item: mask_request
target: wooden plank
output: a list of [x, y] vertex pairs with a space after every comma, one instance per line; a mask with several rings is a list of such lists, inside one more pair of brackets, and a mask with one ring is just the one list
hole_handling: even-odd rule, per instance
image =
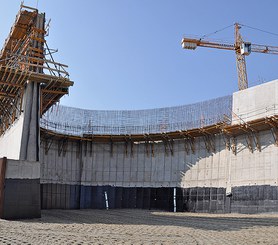
[[40, 29], [33, 26], [32, 29], [33, 31], [44, 34], [47, 33], [42, 29]]
[[36, 68], [41, 68], [46, 69], [50, 71], [55, 71], [66, 75], [70, 75], [68, 74], [70, 73], [62, 71], [57, 69], [55, 69], [41, 65], [32, 64], [24, 62], [20, 62], [22, 61], [18, 62], [19, 64], [28, 66]]
[[0, 81], [0, 85], [6, 85], [10, 86], [23, 88], [25, 86], [17, 84], [13, 83], [4, 82]]
[[24, 9], [34, 10], [32, 11], [38, 12], [38, 9], [31, 7], [21, 4], [20, 9], [21, 7], [21, 11], [24, 7]]
[[68, 68], [68, 66], [64, 64], [52, 61], [52, 60], [38, 58], [34, 57], [30, 57], [22, 55], [18, 55], [18, 57], [26, 58], [26, 59], [40, 63], [48, 63], [56, 65], [64, 68]]
[[39, 38], [35, 36], [30, 36], [30, 39], [37, 41], [41, 43], [45, 43], [45, 40], [41, 38]]
[[[50, 83], [57, 82], [61, 87], [61, 85], [67, 87], [72, 86], [74, 83], [67, 78], [54, 76], [47, 74], [41, 74], [28, 71], [19, 71], [19, 77], [16, 83], [21, 84], [26, 77], [26, 74], [28, 74], [28, 78], [33, 81], [36, 82]], [[7, 66], [0, 65], [0, 72], [2, 72], [4, 73]], [[11, 69], [13, 73], [16, 72], [16, 69], [12, 68], [8, 68]], [[23, 82], [26, 83], [26, 82], [27, 81]]]
[[15, 94], [11, 94], [3, 92], [0, 92], [0, 97], [9, 97], [13, 98], [17, 96]]
[[37, 52], [43, 54], [43, 50], [38, 48], [33, 47], [29, 47], [29, 50]]
[[68, 92], [66, 91], [62, 91], [52, 90], [48, 90], [42, 89], [43, 94], [44, 93], [59, 94], [68, 94]]

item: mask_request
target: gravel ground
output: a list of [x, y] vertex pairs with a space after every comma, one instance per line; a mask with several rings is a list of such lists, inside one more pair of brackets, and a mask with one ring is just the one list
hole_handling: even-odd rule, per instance
[[185, 213], [175, 213], [144, 210], [133, 210], [123, 209], [119, 210], [43, 210], [41, 219], [13, 221], [0, 220], [0, 244], [111, 244], [222, 244], [278, 244], [278, 214], [265, 214], [253, 215], [231, 214], [207, 214]]

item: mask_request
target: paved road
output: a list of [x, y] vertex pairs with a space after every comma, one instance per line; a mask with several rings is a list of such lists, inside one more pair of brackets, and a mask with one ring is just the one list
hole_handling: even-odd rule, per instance
[[278, 214], [243, 215], [235, 214], [208, 214], [174, 213], [144, 210], [123, 210], [43, 210], [41, 219], [14, 221], [10, 221], [0, 220], [0, 244], [95, 244], [214, 244], [253, 244], [278, 244]]

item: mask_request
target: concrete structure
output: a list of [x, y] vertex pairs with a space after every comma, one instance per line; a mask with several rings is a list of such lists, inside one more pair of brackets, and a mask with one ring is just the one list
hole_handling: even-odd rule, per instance
[[[92, 140], [88, 141], [87, 137], [73, 138], [64, 134], [62, 138], [53, 136], [51, 145], [48, 136], [43, 134], [41, 148], [41, 166], [42, 208], [105, 208], [105, 201], [104, 192], [108, 193], [109, 207], [114, 208], [155, 208], [169, 210], [173, 210], [173, 190], [177, 187], [177, 202], [179, 211], [218, 212], [238, 212], [249, 213], [278, 211], [278, 167], [277, 163], [278, 153], [276, 142], [275, 128], [271, 127], [258, 131], [258, 122], [253, 120], [263, 119], [263, 126], [266, 120], [276, 115], [275, 107], [277, 106], [275, 93], [278, 81], [277, 80], [245, 90], [233, 94], [233, 101], [233, 120], [231, 126], [225, 127], [213, 136], [213, 140], [209, 142], [204, 134], [194, 138], [194, 151], [184, 139], [176, 138], [171, 142], [172, 148], [166, 145], [163, 139], [147, 144], [141, 141], [114, 142], [111, 149], [111, 142], [103, 143]], [[51, 119], [59, 118], [59, 109], [54, 111]], [[232, 135], [232, 127], [236, 127], [242, 132]], [[208, 143], [213, 143], [214, 148], [208, 148]], [[73, 121], [69, 117], [67, 121]], [[98, 136], [92, 135], [92, 139]], [[186, 133], [190, 135], [190, 130]], [[223, 133], [230, 130], [227, 134]]]
[[0, 162], [0, 175], [5, 176], [0, 183], [0, 192], [3, 192], [0, 196], [0, 218], [8, 219], [31, 218], [36, 218], [40, 217], [41, 213], [40, 194], [40, 163], [38, 162], [21, 161], [2, 159]]
[[237, 124], [263, 118], [269, 117], [278, 114], [278, 79], [270, 82], [253, 87], [252, 87], [247, 90], [239, 91], [234, 93], [233, 100], [233, 113], [234, 111], [233, 120], [233, 124]]
[[68, 93], [68, 87], [74, 83], [69, 80], [69, 76], [65, 69], [67, 66], [54, 61], [45, 40], [45, 13], [39, 13], [37, 9], [25, 6], [21, 4], [19, 12], [16, 17], [15, 21], [0, 53], [0, 157], [3, 157], [0, 168], [0, 216], [8, 219], [17, 218], [27, 218], [40, 217], [40, 178], [39, 174], [40, 122], [40, 116], [64, 95]]
[[[16, 121], [11, 126], [0, 138], [0, 156], [5, 156], [11, 159], [19, 159], [20, 150], [21, 146], [22, 129], [23, 121], [23, 116]], [[9, 145], [14, 147], [6, 147], [9, 146]]]
[[[174, 107], [132, 111], [92, 111], [53, 105], [66, 93], [72, 84], [62, 64], [46, 59], [44, 52], [44, 14], [23, 5], [0, 55], [0, 158], [0, 204], [0, 216], [8, 219], [40, 217], [40, 209], [61, 208], [67, 209], [90, 208], [139, 208], [202, 212], [235, 212], [250, 213], [278, 211], [278, 169], [277, 160], [278, 131], [277, 106], [278, 80], [240, 91], [228, 96], [194, 104]], [[13, 46], [12, 39], [30, 45], [28, 49]], [[17, 54], [11, 54], [9, 50], [18, 48]], [[26, 65], [25, 59], [31, 59]], [[49, 75], [44, 71], [50, 69]], [[19, 56], [20, 51], [24, 59]]]

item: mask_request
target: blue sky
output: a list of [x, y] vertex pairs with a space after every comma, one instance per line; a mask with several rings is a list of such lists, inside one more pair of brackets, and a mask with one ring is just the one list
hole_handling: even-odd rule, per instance
[[[224, 1], [186, 0], [82, 0], [77, 1], [63, 0], [54, 1], [38, 0], [38, 6], [39, 10], [46, 13], [46, 19], [51, 18], [50, 34], [47, 38], [48, 45], [52, 48], [59, 48], [59, 53], [54, 57], [57, 61], [69, 65], [70, 78], [76, 83], [70, 90], [70, 95], [61, 100], [61, 104], [88, 109], [140, 109], [172, 106], [192, 103], [231, 94], [237, 90], [237, 77], [234, 51], [228, 51], [204, 48], [198, 48], [194, 51], [185, 50], [181, 48], [180, 41], [185, 34], [202, 35], [213, 32], [236, 22], [268, 31], [277, 33], [278, 21], [277, 17], [278, 1], [274, 0], [257, 1], [245, 0]], [[249, 83], [254, 84], [278, 78], [278, 55], [252, 54], [246, 58]], [[21, 4], [19, 0], [8, 1], [0, 0], [1, 7], [0, 24], [0, 45], [2, 46]], [[241, 29], [244, 39], [258, 44], [270, 44], [278, 46], [278, 36], [272, 35], [246, 28]], [[216, 39], [221, 39], [233, 42], [234, 31], [232, 27], [209, 38]], [[24, 4], [36, 7], [37, 0], [26, 0]]]

